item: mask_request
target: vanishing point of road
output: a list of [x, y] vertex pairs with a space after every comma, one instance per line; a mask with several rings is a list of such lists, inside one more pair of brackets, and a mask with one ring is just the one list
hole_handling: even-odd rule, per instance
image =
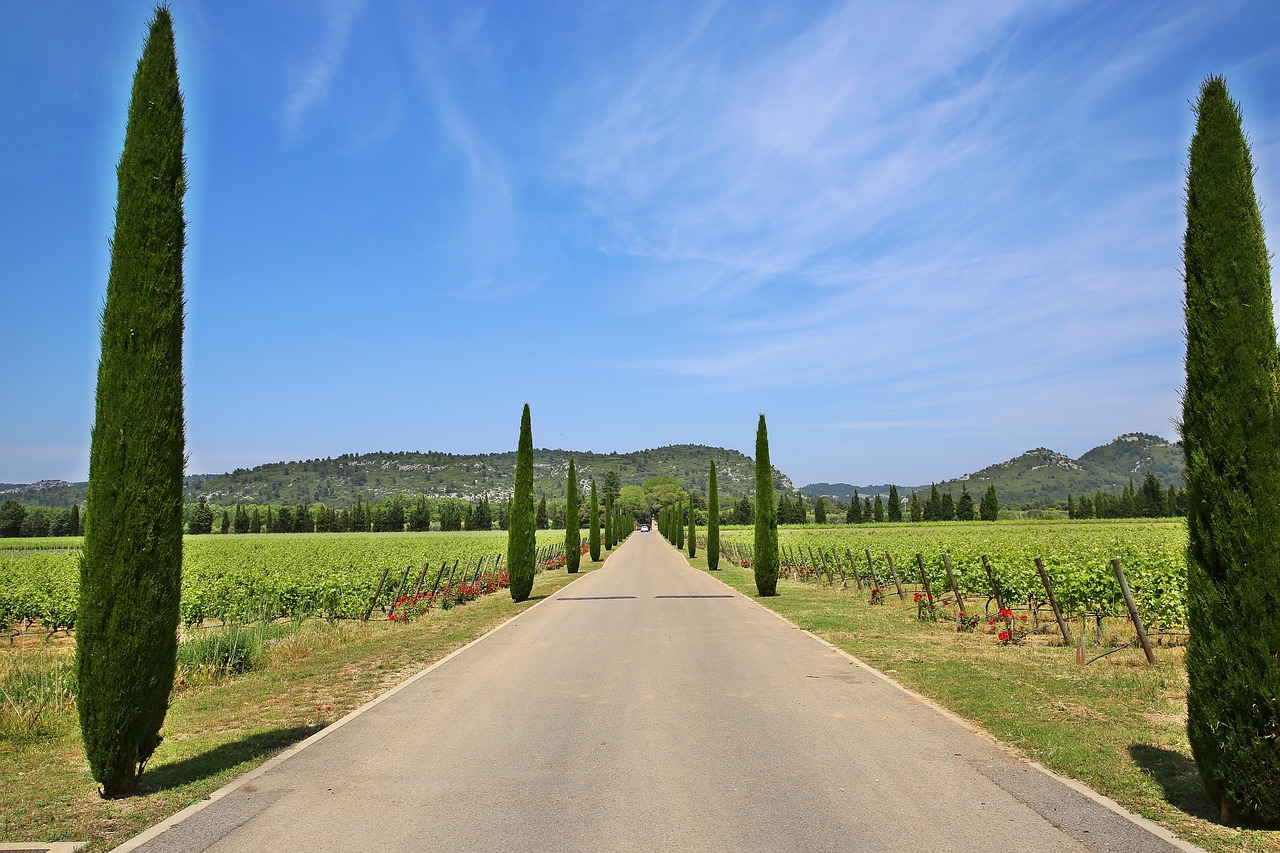
[[597, 851], [1164, 851], [1193, 848], [1155, 833], [1077, 785], [1067, 785], [701, 572], [656, 534], [634, 534], [605, 564], [383, 698], [229, 786], [208, 803], [124, 845], [123, 850], [160, 851], [490, 851], [499, 849]]

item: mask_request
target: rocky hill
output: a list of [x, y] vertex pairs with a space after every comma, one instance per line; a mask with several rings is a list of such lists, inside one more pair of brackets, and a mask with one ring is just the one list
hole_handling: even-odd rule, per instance
[[[1097, 490], [1118, 494], [1132, 477], [1136, 487], [1150, 471], [1166, 486], [1184, 487], [1182, 446], [1151, 434], [1129, 433], [1118, 437], [1108, 444], [1095, 447], [1076, 460], [1047, 448], [1034, 448], [1014, 458], [951, 480], [939, 481], [939, 488], [957, 495], [964, 486], [977, 498], [993, 483], [1003, 506], [1028, 506], [1064, 504], [1068, 495], [1092, 494]], [[856, 488], [860, 495], [888, 494], [888, 485], [857, 486], [840, 483], [815, 483], [801, 488], [805, 493], [847, 500]], [[903, 498], [913, 490], [927, 492], [931, 485], [898, 486]]]

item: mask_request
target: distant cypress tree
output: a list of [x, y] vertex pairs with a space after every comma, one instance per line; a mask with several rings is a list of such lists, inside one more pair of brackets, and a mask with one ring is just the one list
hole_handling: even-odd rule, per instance
[[220, 524], [220, 530], [221, 534], [226, 534], [230, 533], [231, 525], [231, 520], [229, 511], [225, 509], [222, 512]]
[[720, 549], [719, 530], [719, 513], [717, 475], [715, 464], [713, 460], [710, 464], [708, 492], [708, 524], [706, 542], [707, 559], [708, 569], [712, 571], [718, 570], [718, 561]]
[[239, 502], [235, 506], [233, 524], [233, 529], [236, 534], [243, 534], [249, 532], [250, 523], [250, 519], [248, 514]]
[[962, 484], [962, 494], [957, 502], [956, 511], [956, 519], [962, 521], [970, 521], [974, 519], [974, 503], [972, 497], [967, 490], [967, 486]]
[[537, 506], [536, 517], [536, 525], [538, 529], [549, 529], [549, 518], [547, 508], [547, 502], [545, 494], [542, 494], [539, 502]]
[[862, 506], [861, 501], [857, 490], [855, 490], [846, 514], [846, 523], [850, 524], [863, 523]]
[[566, 504], [565, 549], [567, 573], [571, 574], [579, 572], [581, 544], [580, 521], [578, 501], [578, 487], [575, 462], [571, 457], [566, 482]]
[[601, 536], [599, 504], [596, 485], [594, 478], [591, 478], [589, 535], [589, 552], [593, 562], [599, 562], [601, 553]]
[[696, 557], [696, 514], [695, 503], [691, 495], [689, 503], [687, 544], [689, 557], [692, 558]]
[[753, 566], [758, 595], [763, 596], [776, 596], [779, 567], [777, 517], [765, 417], [762, 413], [759, 418], [756, 441], [754, 556]]
[[509, 584], [509, 589], [513, 602], [524, 602], [530, 595], [536, 571], [536, 519], [533, 495], [534, 476], [530, 408], [526, 402], [523, 409], [517, 454], [511, 513], [509, 520], [507, 556]]
[[938, 520], [949, 521], [955, 520], [956, 516], [955, 503], [951, 493], [946, 491], [941, 498], [941, 513]]
[[251, 514], [250, 518], [249, 533], [254, 534], [262, 533], [262, 518], [260, 508], [255, 506]]
[[988, 521], [996, 521], [998, 517], [998, 500], [994, 484], [990, 484], [979, 505], [979, 516], [981, 520]]
[[935, 521], [942, 520], [942, 501], [940, 491], [936, 484], [931, 484], [931, 491], [930, 496], [923, 509], [923, 519], [927, 521]]
[[873, 521], [879, 523], [883, 522], [885, 518], [882, 498], [878, 493], [874, 499]]
[[211, 534], [213, 527], [213, 511], [207, 504], [205, 496], [200, 496], [199, 501], [192, 515], [191, 520], [188, 525], [188, 533], [192, 535]]
[[677, 505], [674, 514], [675, 538], [674, 546], [679, 550], [683, 550], [685, 545], [684, 510], [684, 504], [682, 499]]
[[1188, 502], [1188, 604], [1190, 639], [1185, 658], [1189, 679], [1187, 702], [1189, 740], [1204, 784], [1224, 815], [1273, 825], [1280, 822], [1280, 613], [1275, 600], [1280, 584], [1280, 401], [1275, 382], [1280, 372], [1270, 282], [1269, 258], [1253, 182], [1254, 169], [1239, 107], [1231, 100], [1224, 79], [1210, 76], [1201, 86], [1186, 182], [1186, 228], [1183, 251], [1187, 345], [1182, 427]]
[[104, 798], [130, 794], [158, 744], [175, 674], [181, 581], [184, 443], [182, 352], [185, 165], [183, 111], [171, 17], [167, 7], [156, 8], [134, 77], [123, 151], [117, 170], [118, 196], [107, 293], [101, 323], [101, 347], [89, 465], [88, 528], [83, 550], [76, 631], [77, 703], [86, 756]]
[[605, 495], [604, 528], [604, 542], [606, 552], [613, 549], [615, 543], [614, 536], [614, 531], [615, 521], [613, 515], [612, 494], [606, 490]]
[[79, 504], [73, 503], [71, 510], [71, 518], [70, 527], [72, 536], [78, 536], [83, 535], [83, 527], [80, 519]]
[[923, 507], [919, 499], [917, 494], [913, 491], [910, 496], [909, 505], [910, 521], [917, 523], [923, 520]]
[[889, 522], [901, 522], [903, 518], [901, 500], [896, 485], [891, 485], [888, 500], [888, 505], [887, 512]]
[[820, 495], [815, 502], [814, 513], [814, 520], [816, 524], [827, 524], [827, 516], [825, 500]]

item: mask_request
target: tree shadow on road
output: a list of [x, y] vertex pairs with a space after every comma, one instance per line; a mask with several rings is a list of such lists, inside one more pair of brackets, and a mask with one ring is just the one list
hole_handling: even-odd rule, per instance
[[174, 762], [148, 768], [141, 781], [139, 793], [154, 793], [181, 787], [224, 772], [246, 762], [255, 761], [303, 740], [325, 727], [318, 725], [302, 725], [256, 733]]
[[1176, 751], [1147, 744], [1132, 744], [1128, 750], [1135, 763], [1160, 785], [1165, 801], [1191, 816], [1220, 824], [1220, 811], [1205, 791], [1195, 763], [1192, 759]]

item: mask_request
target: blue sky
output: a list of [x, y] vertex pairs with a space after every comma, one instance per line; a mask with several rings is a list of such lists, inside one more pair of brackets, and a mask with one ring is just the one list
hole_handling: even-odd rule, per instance
[[[1280, 186], [1280, 7], [1276, 2], [689, 2], [415, 2], [411, 0], [177, 0], [172, 4], [188, 118], [187, 433], [190, 474], [372, 450], [504, 451], [515, 447], [522, 403], [531, 403], [536, 446], [619, 452], [682, 442], [753, 450], [757, 413], [768, 415], [773, 462], [797, 481], [913, 484], [960, 475], [1042, 445], [1074, 456], [1129, 430], [1174, 436], [1183, 358], [1180, 262], [1184, 168], [1199, 81], [1221, 73], [1244, 111], [1272, 248]], [[0, 126], [0, 283], [5, 308], [0, 347], [0, 482], [85, 478], [114, 191], [130, 82], [152, 3], [0, 3], [0, 75], [6, 119]]]

